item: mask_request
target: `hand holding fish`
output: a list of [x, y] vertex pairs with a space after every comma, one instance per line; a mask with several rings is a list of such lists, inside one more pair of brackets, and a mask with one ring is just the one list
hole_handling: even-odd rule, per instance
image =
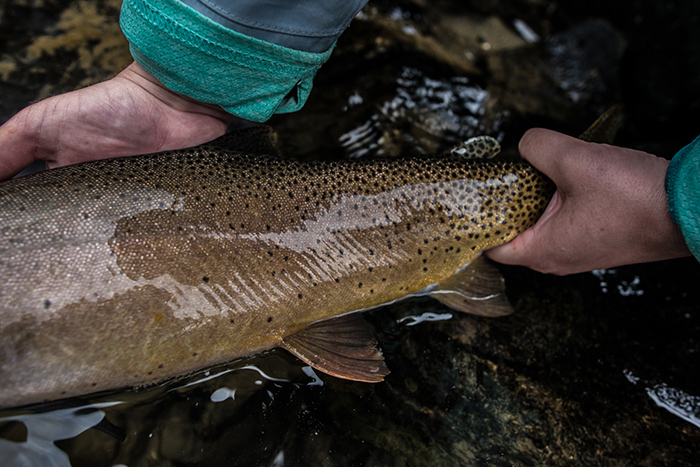
[[556, 182], [557, 190], [546, 211], [536, 224], [510, 242], [486, 252], [491, 259], [502, 263], [521, 265], [543, 272], [563, 275], [623, 265], [689, 256], [690, 252], [668, 210], [664, 180], [669, 161], [641, 151], [587, 142], [545, 129], [534, 129], [527, 132], [520, 141], [519, 149], [523, 157]]
[[45, 99], [22, 110], [0, 128], [0, 181], [11, 177], [36, 160], [46, 160], [50, 168], [96, 159], [140, 154], [192, 146], [211, 140], [223, 134], [229, 122], [236, 118], [214, 105], [201, 103], [169, 90], [137, 64], [133, 63], [114, 78], [79, 90]]

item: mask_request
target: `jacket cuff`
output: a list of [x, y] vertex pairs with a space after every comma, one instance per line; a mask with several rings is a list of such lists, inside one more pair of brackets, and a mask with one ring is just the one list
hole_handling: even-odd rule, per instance
[[316, 72], [329, 59], [333, 46], [323, 54], [299, 51], [249, 37], [224, 27], [177, 0], [123, 0], [119, 24], [129, 42], [132, 55], [136, 62], [170, 89], [200, 101], [214, 104], [239, 117], [259, 122], [267, 121], [273, 114], [292, 112], [300, 109], [308, 98]]
[[679, 227], [686, 242], [692, 254], [700, 261], [700, 136], [691, 143], [679, 151], [673, 158], [668, 168], [665, 180], [668, 199], [668, 206], [674, 220]]

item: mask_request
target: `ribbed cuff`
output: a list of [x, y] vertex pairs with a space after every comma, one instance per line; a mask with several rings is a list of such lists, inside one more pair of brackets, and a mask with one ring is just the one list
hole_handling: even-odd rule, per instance
[[679, 151], [673, 158], [668, 168], [666, 176], [666, 189], [668, 197], [668, 206], [674, 220], [679, 227], [692, 254], [700, 261], [700, 136], [691, 143]]
[[252, 38], [228, 29], [211, 20], [177, 0], [123, 0], [120, 21], [121, 27], [130, 44], [131, 52], [136, 62], [170, 89], [203, 102], [212, 103], [239, 117], [259, 122], [268, 120], [273, 114], [297, 111], [303, 106], [311, 90], [313, 79], [320, 66], [328, 60], [333, 48], [319, 54], [294, 50]]

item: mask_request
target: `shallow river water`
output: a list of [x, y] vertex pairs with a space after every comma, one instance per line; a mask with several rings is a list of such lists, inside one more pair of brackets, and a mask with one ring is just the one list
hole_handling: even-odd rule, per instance
[[[383, 383], [373, 385], [339, 380], [316, 372], [284, 351], [272, 351], [153, 388], [98, 395], [78, 401], [0, 412], [0, 464], [10, 466], [239, 466], [606, 465], [695, 465], [700, 454], [700, 267], [692, 258], [555, 277], [516, 267], [502, 267], [516, 312], [507, 318], [491, 319], [461, 315], [428, 298], [412, 299], [366, 313], [392, 372]], [[662, 2], [652, 1], [586, 2], [586, 6], [565, 7], [556, 2], [525, 0], [436, 1], [371, 1], [341, 39], [331, 60], [320, 71], [307, 106], [297, 114], [276, 116], [269, 122], [279, 133], [283, 153], [298, 158], [354, 158], [440, 151], [476, 134], [489, 134], [501, 140], [506, 157], [517, 157], [517, 141], [527, 127], [544, 126], [575, 135], [608, 106], [623, 102], [628, 116], [617, 143], [670, 157], [700, 132], [696, 116], [700, 103], [700, 9], [694, 1]], [[9, 0], [0, 4], [0, 122], [36, 99], [108, 78], [131, 61], [117, 25], [119, 1]]]

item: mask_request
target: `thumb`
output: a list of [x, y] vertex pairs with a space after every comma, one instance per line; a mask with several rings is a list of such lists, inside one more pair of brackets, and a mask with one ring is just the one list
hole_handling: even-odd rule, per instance
[[541, 252], [546, 250], [547, 245], [543, 244], [546, 240], [546, 235], [542, 235], [561, 209], [563, 202], [558, 190], [553, 196], [547, 208], [535, 225], [526, 230], [509, 242], [493, 248], [485, 252], [486, 256], [492, 260], [500, 263], [514, 265], [526, 265], [534, 269], [538, 270], [536, 263]]

